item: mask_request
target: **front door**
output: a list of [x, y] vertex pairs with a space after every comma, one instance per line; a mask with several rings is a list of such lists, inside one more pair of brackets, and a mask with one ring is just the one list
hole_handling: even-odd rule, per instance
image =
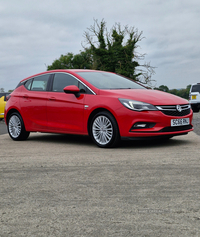
[[70, 133], [77, 133], [81, 134], [83, 131], [83, 126], [84, 102], [85, 94], [81, 94], [78, 98], [73, 94], [67, 94], [63, 92], [64, 87], [70, 85], [74, 85], [78, 86], [78, 80], [72, 76], [66, 73], [56, 73], [54, 77], [53, 82], [52, 91], [48, 92], [47, 109], [47, 114], [48, 130], [53, 132]]

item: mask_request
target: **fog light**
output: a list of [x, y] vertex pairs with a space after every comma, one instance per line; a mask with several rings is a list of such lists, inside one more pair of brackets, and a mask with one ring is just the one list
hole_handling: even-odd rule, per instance
[[156, 123], [142, 122], [138, 122], [134, 124], [131, 128], [131, 130], [138, 129], [153, 128], [154, 127]]
[[139, 124], [141, 123], [137, 123], [132, 126], [135, 128], [145, 128], [147, 124], [145, 123], [141, 124], [143, 123]]

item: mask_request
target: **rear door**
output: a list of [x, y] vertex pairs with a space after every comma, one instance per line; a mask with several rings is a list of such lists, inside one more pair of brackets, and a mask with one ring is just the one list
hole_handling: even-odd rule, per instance
[[24, 122], [27, 130], [36, 131], [46, 131], [47, 127], [47, 116], [46, 112], [47, 98], [47, 87], [50, 74], [44, 74], [28, 80], [24, 85], [26, 87], [22, 89], [22, 91], [20, 101], [21, 111]]

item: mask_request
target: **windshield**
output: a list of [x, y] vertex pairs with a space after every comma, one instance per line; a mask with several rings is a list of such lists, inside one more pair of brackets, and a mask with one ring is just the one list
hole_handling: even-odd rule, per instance
[[77, 72], [78, 76], [79, 75], [90, 83], [94, 86], [100, 89], [146, 89], [146, 88], [136, 83], [135, 82], [124, 77], [116, 74], [105, 72]]

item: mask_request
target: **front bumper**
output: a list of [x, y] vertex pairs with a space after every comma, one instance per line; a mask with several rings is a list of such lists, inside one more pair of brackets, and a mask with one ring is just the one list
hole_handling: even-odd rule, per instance
[[[169, 116], [164, 114], [160, 111], [144, 111], [140, 112], [132, 111], [130, 110], [126, 111], [126, 116], [124, 119], [123, 112], [124, 108], [122, 108], [121, 111], [117, 111], [122, 115], [118, 117], [118, 122], [120, 134], [122, 138], [141, 138], [165, 136], [170, 136], [168, 137], [179, 135], [186, 134], [191, 131], [193, 131], [193, 127], [192, 123], [193, 113], [191, 109], [189, 115], [179, 117], [173, 116]], [[183, 118], [189, 118], [189, 125], [172, 127], [171, 124], [171, 120], [174, 119], [181, 119]], [[154, 124], [154, 126], [149, 128], [139, 128], [133, 129], [133, 125], [137, 123], [145, 123]]]

